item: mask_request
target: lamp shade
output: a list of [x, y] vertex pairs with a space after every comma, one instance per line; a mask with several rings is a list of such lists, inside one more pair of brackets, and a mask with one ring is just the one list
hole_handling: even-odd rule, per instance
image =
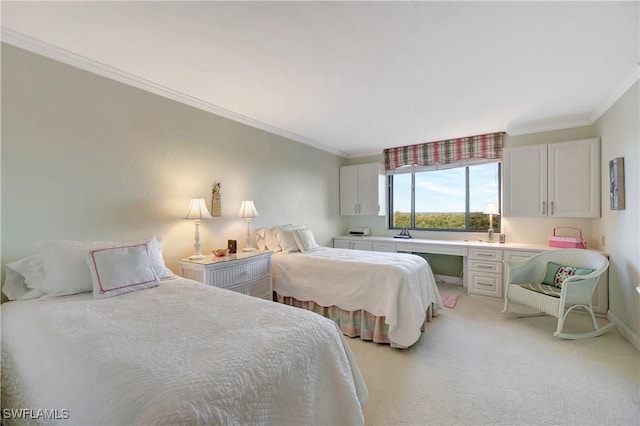
[[242, 201], [240, 209], [238, 215], [239, 217], [248, 218], [258, 217], [259, 215], [252, 200], [245, 200], [243, 201]]
[[207, 219], [213, 219], [209, 212], [206, 205], [204, 198], [191, 198], [187, 213], [185, 219], [192, 219], [196, 220]]
[[483, 214], [493, 214], [500, 215], [500, 214], [495, 203], [487, 203], [483, 212]]

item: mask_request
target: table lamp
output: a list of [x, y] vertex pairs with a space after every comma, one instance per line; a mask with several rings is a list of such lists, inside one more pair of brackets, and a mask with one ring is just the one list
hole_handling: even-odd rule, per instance
[[498, 215], [500, 214], [495, 203], [487, 203], [483, 212], [483, 214], [488, 214], [489, 216], [488, 242], [493, 242], [493, 236], [494, 232], [493, 227], [493, 216], [494, 214]]
[[199, 227], [201, 219], [212, 219], [212, 217], [207, 209], [205, 201], [203, 198], [191, 198], [185, 219], [189, 219], [194, 220], [195, 224], [194, 253], [194, 254], [189, 257], [190, 260], [200, 260], [205, 258], [205, 256], [201, 254], [201, 248], [199, 232]]
[[257, 250], [253, 247], [251, 237], [251, 218], [260, 216], [259, 215], [252, 200], [245, 200], [242, 201], [240, 210], [238, 216], [246, 219], [247, 225], [247, 243], [246, 247], [241, 251], [245, 252], [251, 252]]

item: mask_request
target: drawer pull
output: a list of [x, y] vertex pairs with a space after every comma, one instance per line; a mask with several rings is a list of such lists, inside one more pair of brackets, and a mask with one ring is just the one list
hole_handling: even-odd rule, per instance
[[478, 281], [475, 283], [483, 286], [491, 287], [494, 285], [491, 283], [485, 283]]
[[477, 256], [480, 257], [488, 257], [492, 258], [495, 256], [492, 254], [482, 253], [478, 253]]
[[494, 268], [493, 266], [483, 265], [477, 265], [476, 267], [479, 269], [488, 269], [493, 270]]

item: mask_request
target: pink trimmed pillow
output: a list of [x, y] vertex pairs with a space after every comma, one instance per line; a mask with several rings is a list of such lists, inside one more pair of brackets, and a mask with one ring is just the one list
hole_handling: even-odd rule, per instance
[[161, 239], [157, 237], [139, 240], [125, 241], [83, 241], [61, 240], [46, 240], [35, 242], [37, 257], [43, 259], [44, 269], [46, 278], [33, 283], [26, 281], [28, 286], [39, 290], [48, 296], [60, 296], [92, 291], [92, 279], [85, 259], [87, 251], [105, 248], [122, 247], [144, 244], [148, 246], [153, 271], [161, 279], [173, 276], [172, 272], [166, 267], [162, 255]]
[[130, 292], [157, 286], [160, 280], [152, 268], [149, 243], [128, 246], [104, 248], [91, 250], [86, 254], [86, 261], [91, 274], [94, 298], [99, 299], [111, 297]]

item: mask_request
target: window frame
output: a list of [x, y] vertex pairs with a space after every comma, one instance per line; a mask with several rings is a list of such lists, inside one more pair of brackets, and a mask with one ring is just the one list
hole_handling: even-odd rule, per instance
[[[455, 167], [446, 167], [449, 168], [465, 168], [465, 228], [416, 228], [415, 223], [416, 216], [415, 213], [415, 177], [416, 173], [424, 173], [435, 172], [446, 168], [436, 168], [432, 170], [414, 170], [406, 173], [411, 175], [411, 198], [410, 227], [407, 227], [408, 230], [419, 231], [452, 232], [486, 232], [486, 229], [469, 229], [471, 219], [469, 181], [470, 183], [470, 172], [469, 168], [480, 164], [468, 164]], [[400, 230], [406, 228], [393, 225], [394, 218], [393, 205], [393, 181], [394, 173], [387, 174], [386, 182], [387, 186], [387, 228], [391, 230]], [[502, 181], [501, 177], [502, 161], [492, 161], [485, 164], [497, 163], [498, 167], [497, 173], [498, 183], [498, 211], [502, 212], [501, 203]]]

